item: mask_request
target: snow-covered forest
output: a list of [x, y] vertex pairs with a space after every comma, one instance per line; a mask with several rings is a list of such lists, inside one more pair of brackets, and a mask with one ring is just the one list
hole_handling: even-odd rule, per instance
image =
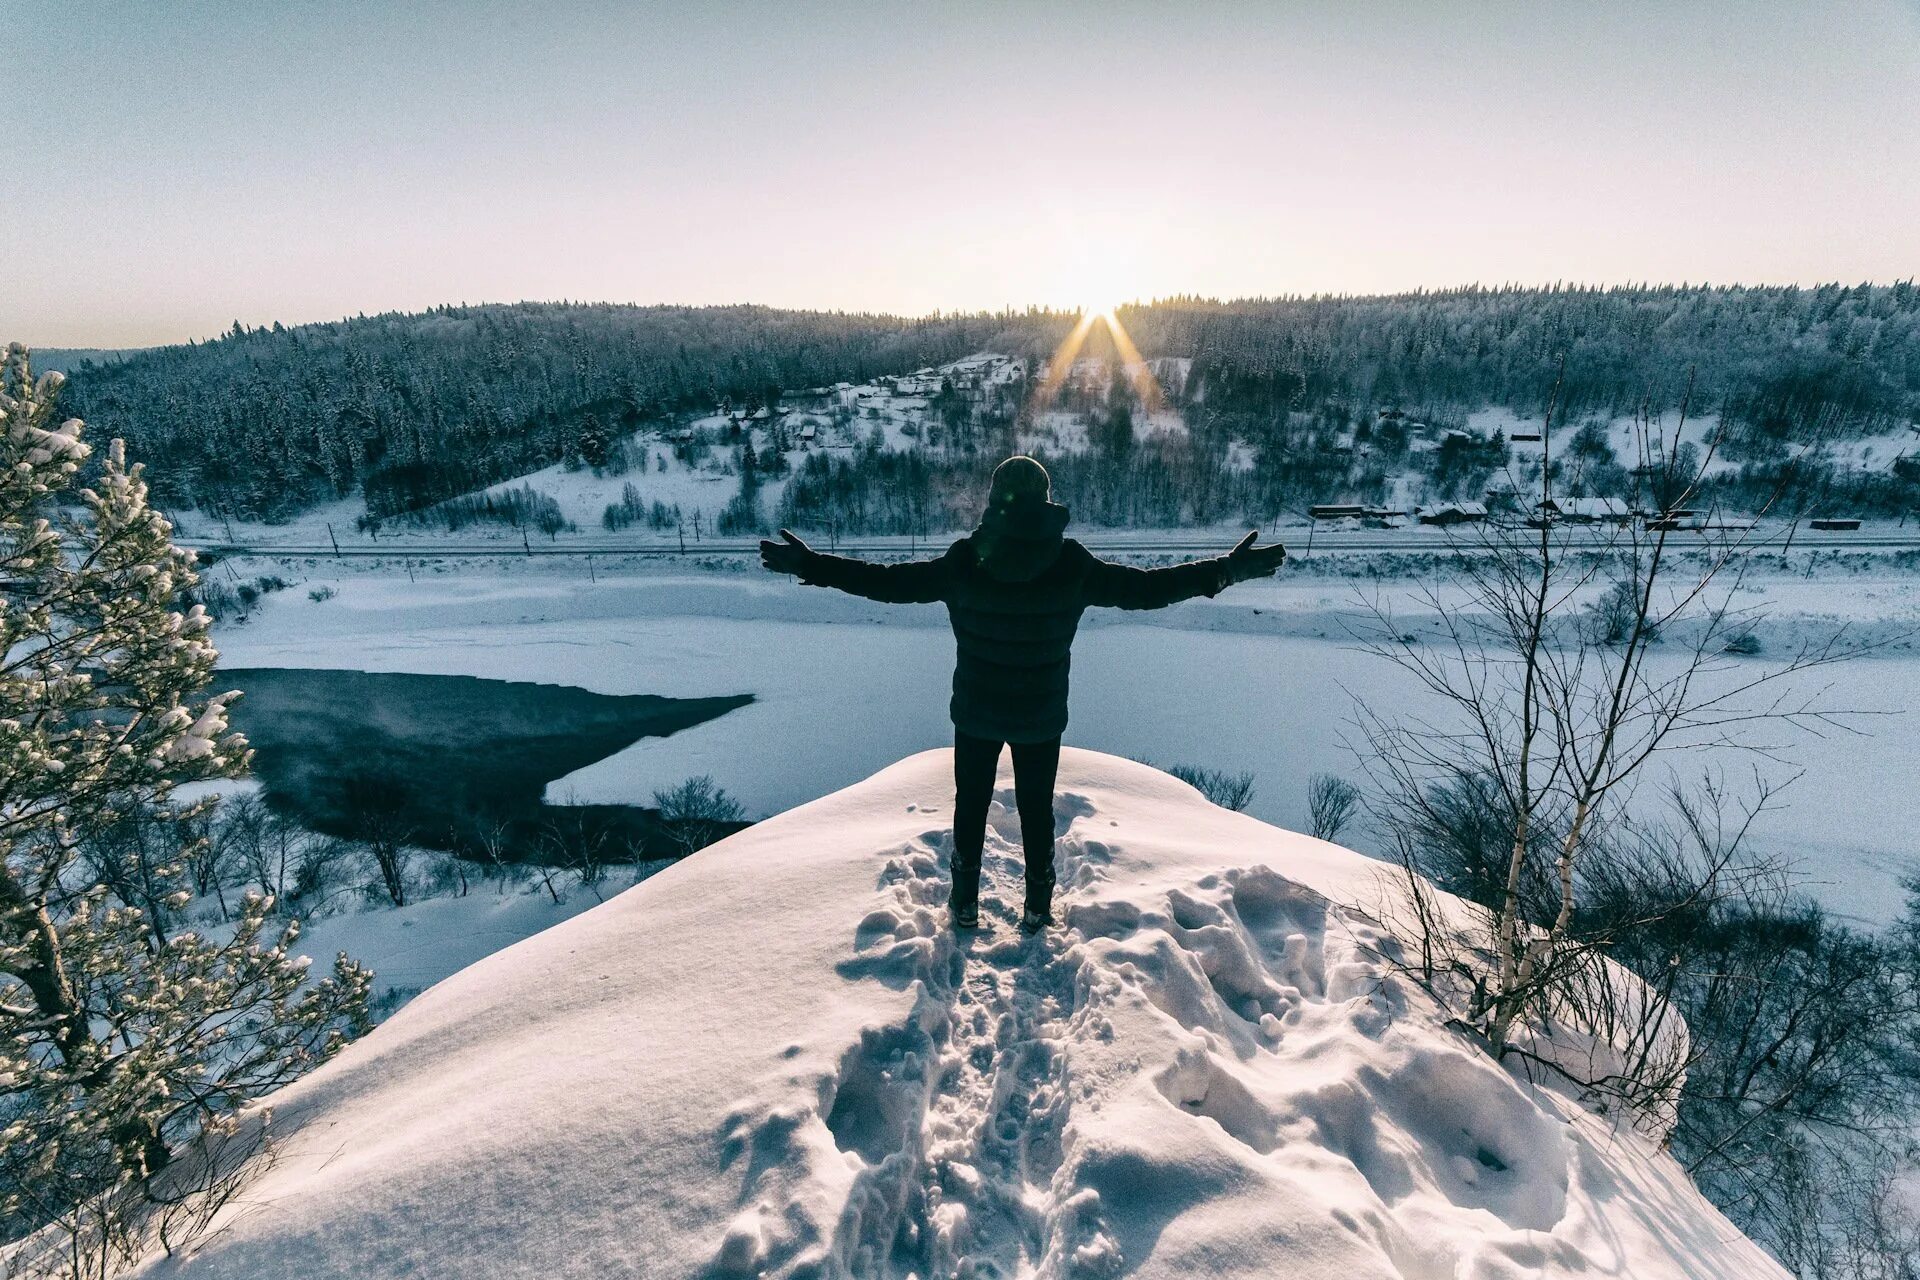
[[[744, 474], [748, 506], [735, 509], [734, 531], [754, 532], [775, 520], [879, 534], [968, 526], [982, 462], [1017, 445], [1048, 456], [1067, 502], [1096, 524], [1137, 527], [1267, 520], [1317, 501], [1386, 501], [1401, 473], [1417, 473], [1432, 498], [1476, 500], [1515, 456], [1508, 436], [1554, 401], [1563, 422], [1594, 424], [1574, 446], [1588, 490], [1624, 493], [1639, 462], [1617, 425], [1689, 411], [1723, 430], [1713, 499], [1748, 510], [1787, 488], [1794, 499], [1870, 515], [1909, 510], [1920, 470], [1905, 465], [1920, 407], [1920, 293], [1910, 284], [1766, 288], [1472, 289], [1371, 298], [1299, 298], [1238, 302], [1174, 299], [1119, 310], [1151, 377], [1116, 377], [1113, 347], [1097, 325], [1072, 372], [1046, 367], [1075, 317], [1044, 310], [917, 319], [772, 310], [551, 304], [456, 307], [303, 326], [235, 329], [216, 341], [70, 362], [72, 407], [154, 464], [157, 499], [238, 519], [275, 521], [351, 496], [375, 519], [412, 511], [552, 466], [625, 474], [635, 433], [675, 434], [723, 404], [748, 426], [706, 435], [727, 475]], [[933, 370], [982, 351], [1003, 355], [1013, 376], [983, 390], [934, 375], [920, 392], [920, 425], [909, 438], [873, 436], [865, 402], [828, 404], [830, 391]], [[755, 516], [752, 472], [779, 474], [804, 463], [785, 504]], [[833, 449], [800, 457], [802, 419], [840, 428]]]

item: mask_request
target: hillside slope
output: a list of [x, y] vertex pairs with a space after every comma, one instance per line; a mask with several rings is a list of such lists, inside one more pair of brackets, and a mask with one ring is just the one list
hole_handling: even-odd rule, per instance
[[293, 1135], [229, 1221], [194, 1257], [156, 1263], [146, 1274], [206, 1277], [593, 1276], [1207, 1276], [1756, 1278], [1785, 1275], [1696, 1194], [1672, 1159], [1553, 1094], [1519, 1083], [1456, 1035], [1373, 957], [1367, 920], [1329, 903], [1374, 898], [1378, 863], [1216, 808], [1161, 772], [1108, 756], [1068, 750], [1059, 782], [1064, 928], [1030, 941], [1008, 925], [1018, 869], [1013, 815], [995, 808], [988, 851], [986, 930], [957, 939], [944, 925], [949, 755], [931, 751], [726, 840], [603, 905], [452, 976], [274, 1103], [277, 1128]]

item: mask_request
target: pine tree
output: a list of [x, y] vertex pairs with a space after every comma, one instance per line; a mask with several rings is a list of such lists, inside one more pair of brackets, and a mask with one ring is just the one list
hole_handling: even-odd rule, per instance
[[178, 802], [173, 792], [181, 783], [236, 776], [249, 761], [245, 741], [227, 728], [229, 694], [207, 695], [217, 656], [203, 609], [183, 606], [195, 582], [191, 553], [171, 545], [169, 523], [149, 505], [141, 470], [114, 440], [88, 487], [74, 488], [89, 454], [78, 418], [55, 423], [58, 372], [33, 379], [24, 347], [11, 345], [0, 373], [0, 1234], [11, 1236], [61, 1218], [86, 1201], [120, 1203], [169, 1163], [173, 1149], [319, 1061], [365, 1025], [369, 974], [342, 956], [327, 979], [310, 982], [290, 924], [266, 937], [271, 901], [256, 895], [243, 903], [226, 942], [188, 930], [156, 931], [141, 908], [90, 877], [79, 853], [86, 833], [133, 815], [172, 826], [182, 856], [158, 871], [172, 882], [163, 901], [176, 914], [187, 902], [178, 865], [191, 853], [192, 820], [212, 802]]

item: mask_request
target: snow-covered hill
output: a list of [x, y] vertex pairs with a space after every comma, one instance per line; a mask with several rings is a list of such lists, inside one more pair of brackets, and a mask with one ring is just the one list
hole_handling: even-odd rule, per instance
[[196, 1255], [153, 1265], [150, 1275], [351, 1277], [1146, 1276], [1766, 1278], [1785, 1275], [1697, 1195], [1672, 1159], [1554, 1094], [1519, 1082], [1454, 1033], [1375, 957], [1375, 926], [1337, 903], [1377, 900], [1379, 866], [1346, 850], [1218, 809], [1158, 770], [1072, 749], [1062, 759], [1059, 802], [1063, 928], [1029, 941], [1008, 924], [1018, 876], [1017, 822], [997, 806], [989, 838], [986, 930], [956, 937], [945, 928], [943, 865], [949, 844], [949, 755], [930, 751], [720, 843], [596, 909], [477, 963], [428, 991], [330, 1065], [274, 1099], [280, 1156]]

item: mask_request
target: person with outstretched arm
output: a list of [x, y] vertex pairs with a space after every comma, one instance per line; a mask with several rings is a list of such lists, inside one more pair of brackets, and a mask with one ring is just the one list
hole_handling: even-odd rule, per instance
[[1256, 547], [1252, 531], [1226, 555], [1151, 570], [1104, 561], [1064, 534], [1069, 511], [1051, 500], [1050, 478], [1039, 461], [1016, 455], [1001, 463], [993, 474], [987, 508], [976, 529], [935, 559], [885, 565], [817, 552], [788, 530], [760, 543], [762, 564], [776, 572], [880, 602], [946, 604], [958, 651], [949, 710], [954, 728], [955, 798], [950, 905], [955, 928], [975, 928], [986, 819], [1002, 746], [1011, 747], [1027, 878], [1022, 929], [1032, 933], [1052, 923], [1054, 787], [1062, 735], [1067, 724], [1070, 651], [1081, 615], [1087, 607], [1157, 609], [1278, 571], [1287, 553], [1279, 543]]

